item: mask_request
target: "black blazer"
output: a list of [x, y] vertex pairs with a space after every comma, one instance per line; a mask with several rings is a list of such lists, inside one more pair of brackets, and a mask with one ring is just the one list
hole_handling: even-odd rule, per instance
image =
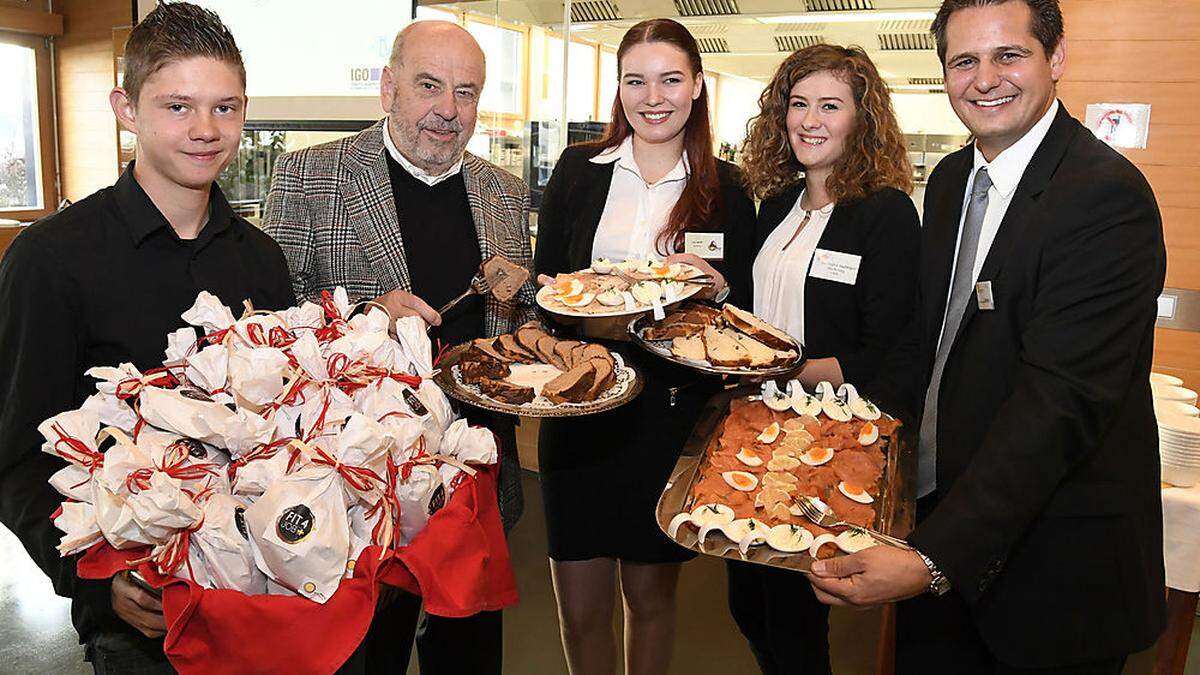
[[[882, 188], [860, 200], [836, 205], [816, 248], [862, 256], [855, 284], [847, 284], [810, 277], [804, 281], [805, 354], [807, 358], [837, 357], [845, 381], [861, 385], [875, 376], [886, 354], [893, 348], [898, 336], [913, 314], [916, 304], [917, 258], [920, 224], [915, 205], [906, 194], [893, 188]], [[805, 186], [802, 182], [764, 201], [760, 206], [751, 265], [768, 237], [792, 209]], [[752, 281], [752, 270], [745, 274]]]
[[[534, 266], [537, 273], [550, 275], [582, 269], [590, 266], [594, 239], [607, 198], [615, 164], [588, 161], [600, 152], [588, 146], [572, 146], [563, 151], [546, 187], [539, 212]], [[730, 288], [729, 303], [748, 308], [750, 300], [747, 260], [753, 258], [754, 206], [744, 187], [739, 170], [732, 164], [718, 160], [721, 204], [715, 222], [692, 231], [724, 233], [725, 260], [707, 260], [725, 277]]]
[[[1156, 425], [1148, 376], [1152, 360], [1157, 297], [1164, 285], [1165, 253], [1160, 216], [1152, 191], [1139, 170], [1072, 118], [1062, 106], [1022, 177], [981, 270], [979, 281], [990, 281], [995, 310], [983, 310], [970, 301], [941, 379], [938, 414], [937, 507], [911, 534], [912, 543], [939, 565], [970, 608], [979, 632], [993, 654], [1010, 665], [1030, 668], [1114, 657], [1149, 647], [1162, 629], [1165, 617], [1161, 503]], [[931, 176], [926, 194], [921, 250], [920, 314], [907, 341], [910, 402], [921, 401], [929, 379], [946, 300], [967, 178], [974, 161], [970, 146], [943, 159]]]

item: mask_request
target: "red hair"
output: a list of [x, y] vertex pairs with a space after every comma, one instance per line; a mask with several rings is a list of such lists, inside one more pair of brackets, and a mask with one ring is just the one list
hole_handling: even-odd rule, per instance
[[[678, 251], [683, 248], [683, 236], [685, 232], [708, 224], [720, 206], [720, 190], [716, 160], [712, 153], [713, 145], [706, 82], [702, 81], [700, 95], [693, 102], [690, 114], [684, 128], [684, 146], [688, 159], [689, 176], [683, 192], [669, 215], [666, 227], [657, 235], [656, 246], [664, 255], [672, 243]], [[653, 42], [664, 42], [675, 46], [687, 55], [692, 75], [704, 73], [697, 41], [683, 25], [671, 19], [658, 18], [640, 22], [626, 32], [617, 51], [617, 60], [620, 65], [627, 51], [638, 44]], [[586, 145], [602, 150], [619, 146], [634, 132], [624, 111], [618, 91], [613, 103], [611, 121], [602, 137]]]

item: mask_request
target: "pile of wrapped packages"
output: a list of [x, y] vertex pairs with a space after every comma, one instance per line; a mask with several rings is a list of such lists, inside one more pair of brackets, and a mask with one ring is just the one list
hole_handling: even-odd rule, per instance
[[434, 366], [424, 323], [414, 316], [392, 322], [382, 307], [355, 314], [342, 288], [315, 302], [273, 313], [247, 309], [240, 320], [214, 296], [203, 291], [182, 317], [190, 326], [167, 336], [163, 367], [141, 372], [130, 364], [90, 369], [98, 390], [79, 407], [42, 422], [43, 449], [68, 462], [49, 482], [67, 498], [53, 521], [64, 534], [58, 549], [66, 556], [104, 542], [116, 549], [144, 548], [147, 554], [135, 562], [152, 564], [160, 574], [186, 578], [205, 588], [235, 590], [248, 595], [299, 595], [321, 604], [330, 599], [368, 547], [378, 556], [407, 545], [478, 467], [496, 463], [497, 450], [492, 432], [456, 418], [444, 394], [429, 378]]

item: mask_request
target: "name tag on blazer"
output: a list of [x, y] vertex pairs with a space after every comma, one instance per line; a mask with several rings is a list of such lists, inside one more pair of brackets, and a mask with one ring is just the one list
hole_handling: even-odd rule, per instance
[[992, 292], [991, 281], [980, 281], [975, 286], [978, 309], [982, 311], [995, 310], [995, 305]]
[[693, 254], [703, 259], [712, 260], [722, 260], [724, 256], [724, 233], [709, 233], [685, 232], [684, 253]]
[[817, 248], [814, 253], [809, 275], [811, 277], [849, 285], [855, 285], [861, 261], [861, 256], [847, 253]]

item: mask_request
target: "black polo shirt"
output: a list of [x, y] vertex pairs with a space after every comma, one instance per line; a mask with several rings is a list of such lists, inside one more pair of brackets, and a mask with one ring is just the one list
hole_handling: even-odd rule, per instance
[[61, 559], [55, 549], [60, 537], [49, 517], [63, 499], [46, 481], [66, 462], [39, 451], [43, 440], [35, 428], [46, 418], [79, 406], [95, 389], [95, 381], [83, 375], [92, 366], [129, 362], [144, 370], [162, 363], [167, 333], [186, 325], [180, 317], [201, 290], [210, 291], [240, 316], [243, 300], [250, 299], [256, 308], [283, 309], [295, 302], [281, 248], [267, 235], [236, 215], [215, 183], [211, 191], [208, 220], [196, 240], [182, 241], [134, 178], [132, 163], [116, 184], [28, 227], [14, 240], [0, 265], [0, 521], [18, 536], [34, 560], [49, 575], [58, 594], [73, 598], [72, 617], [82, 642], [96, 629], [133, 631], [111, 612], [109, 584], [77, 580], [73, 559]]

